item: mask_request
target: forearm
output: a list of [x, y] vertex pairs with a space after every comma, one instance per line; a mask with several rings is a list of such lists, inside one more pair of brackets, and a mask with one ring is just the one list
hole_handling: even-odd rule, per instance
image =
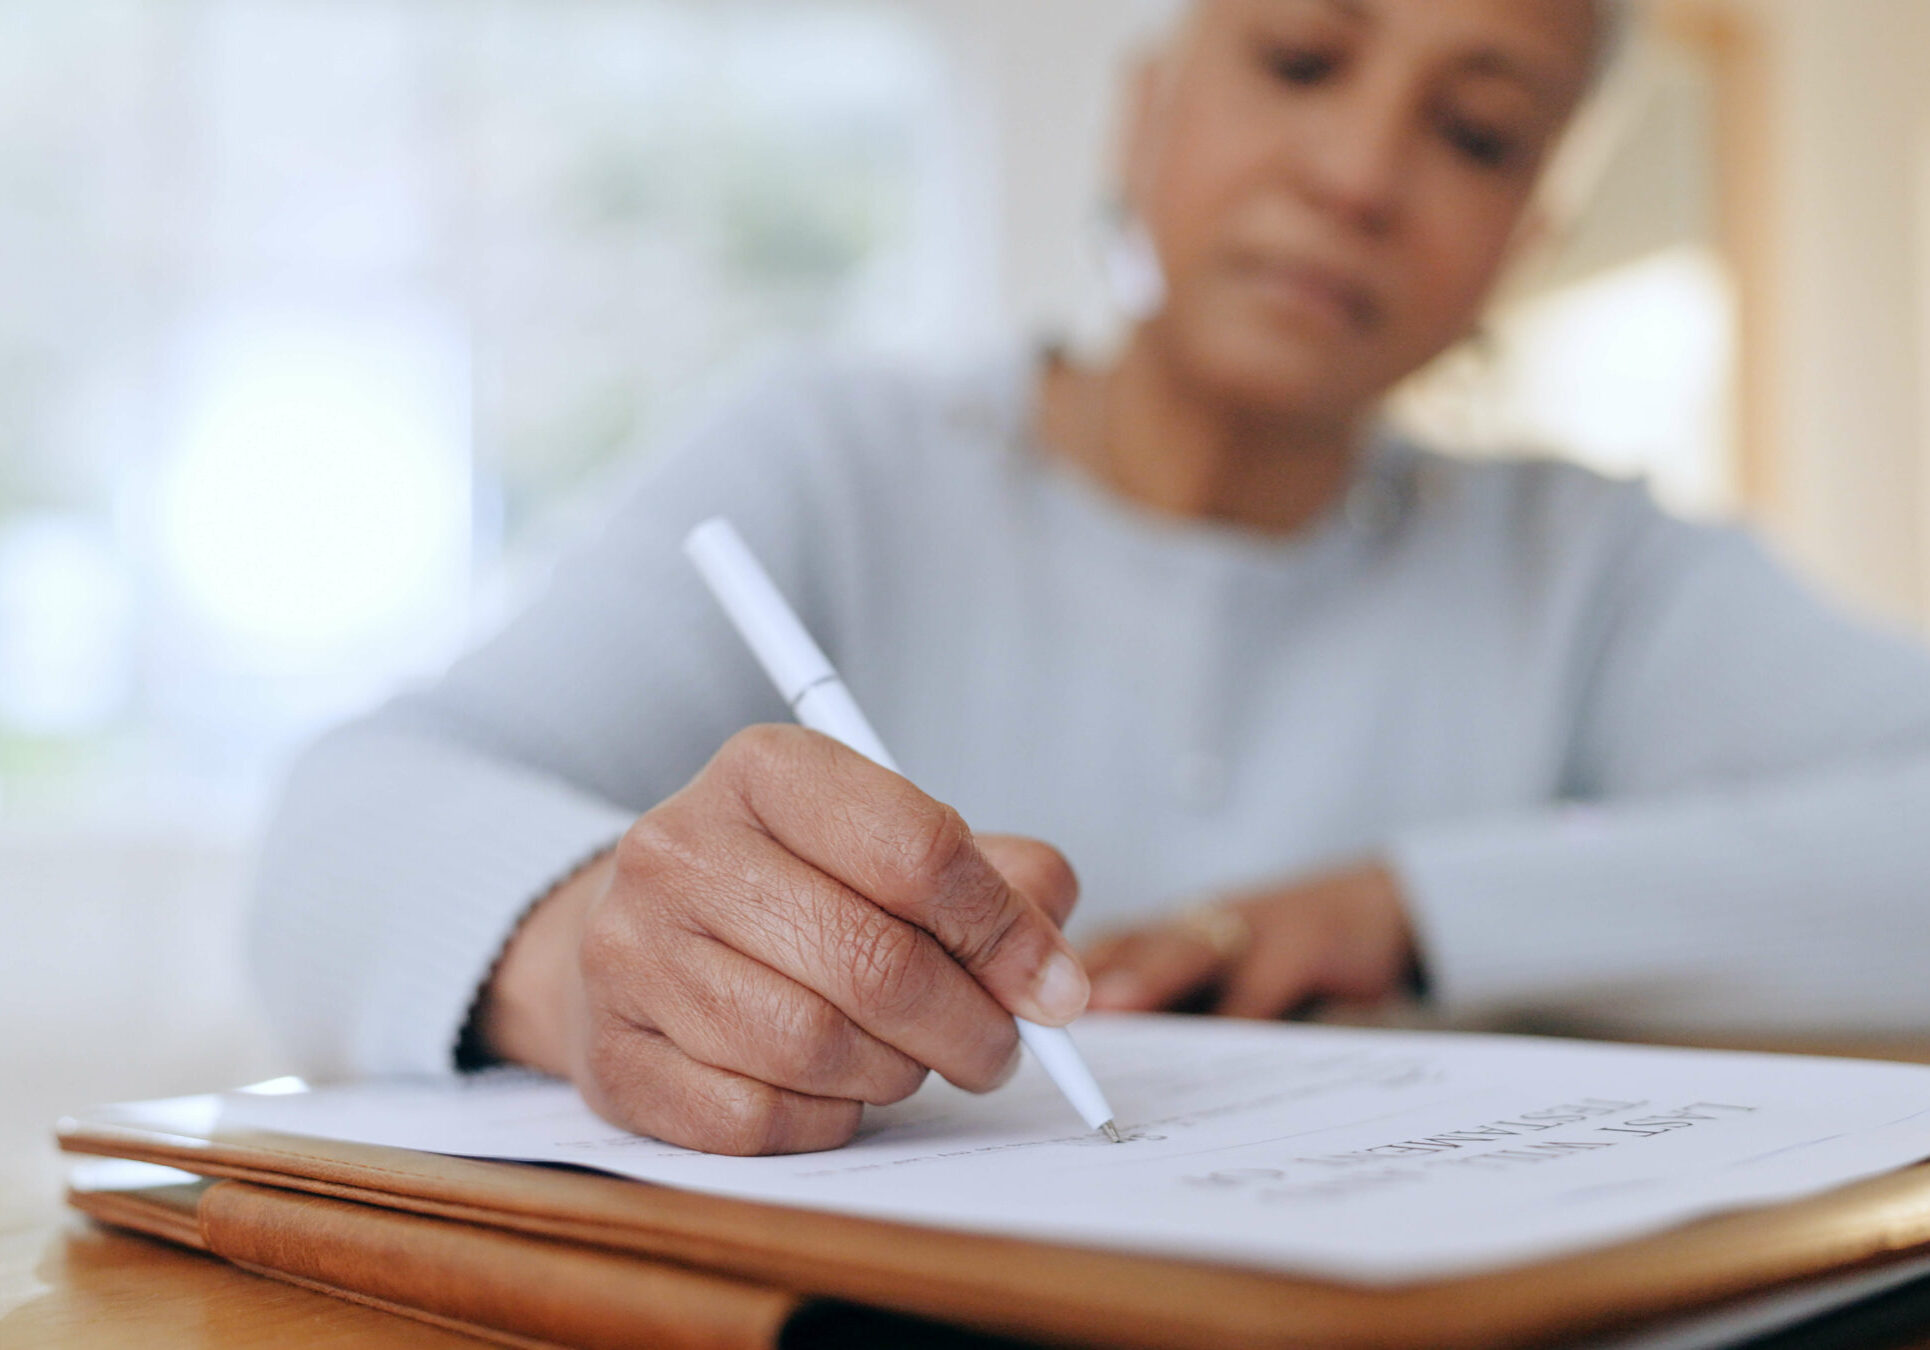
[[301, 1071], [312, 1076], [450, 1072], [459, 1029], [505, 938], [532, 902], [622, 834], [634, 813], [578, 791], [560, 780], [431, 736], [362, 724], [326, 737], [298, 761], [264, 844], [251, 915], [250, 954], [262, 999]]
[[1930, 908], [1930, 756], [1899, 756], [1739, 786], [1536, 812], [1506, 821], [1449, 825], [1406, 832], [1391, 850], [1414, 920], [1433, 995], [1451, 1015], [1523, 1011], [1572, 1013], [1633, 1026], [1705, 1026], [1876, 1030], [1930, 1021]]

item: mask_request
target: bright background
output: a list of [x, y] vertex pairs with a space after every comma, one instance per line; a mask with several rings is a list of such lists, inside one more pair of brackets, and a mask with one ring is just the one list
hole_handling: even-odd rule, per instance
[[[0, 1074], [0, 1185], [48, 1194], [47, 1120], [89, 1100], [216, 1086], [279, 1068], [251, 1016], [233, 942], [253, 836], [289, 752], [315, 730], [437, 664], [516, 601], [627, 465], [761, 353], [795, 341], [918, 355], [964, 350], [1015, 329], [1097, 340], [1111, 312], [1095, 260], [1115, 77], [1138, 11], [1120, 0], [0, 0]], [[1452, 357], [1402, 398], [1403, 418], [1469, 453], [1534, 445], [1653, 480], [1665, 501], [1692, 514], [1746, 513], [1850, 601], [1906, 625], [1930, 619], [1930, 286], [1930, 0], [1673, 0], [1579, 139], [1554, 199], [1562, 240], [1498, 310], [1484, 344]]]

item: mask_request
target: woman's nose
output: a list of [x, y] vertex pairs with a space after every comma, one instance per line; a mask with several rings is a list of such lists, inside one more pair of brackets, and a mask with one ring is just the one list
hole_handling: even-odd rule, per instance
[[1401, 215], [1415, 151], [1413, 98], [1395, 82], [1361, 80], [1335, 96], [1316, 125], [1308, 127], [1294, 155], [1298, 189], [1315, 205], [1354, 232], [1380, 236], [1397, 227]]

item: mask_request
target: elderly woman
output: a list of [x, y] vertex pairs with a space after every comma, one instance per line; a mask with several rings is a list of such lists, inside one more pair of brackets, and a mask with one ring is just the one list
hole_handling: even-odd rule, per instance
[[[852, 1136], [864, 1105], [905, 1098], [930, 1070], [975, 1091], [1000, 1084], [1018, 1057], [1011, 1014], [1063, 1025], [1089, 1006], [1276, 1017], [1321, 1001], [1425, 995], [1449, 1018], [1556, 1012], [1642, 1025], [1930, 1026], [1930, 656], [1839, 617], [1736, 531], [1675, 522], [1637, 489], [1547, 462], [1458, 463], [1388, 435], [1377, 420], [1388, 389], [1469, 332], [1521, 236], [1541, 168], [1592, 82], [1612, 19], [1591, 0], [1197, 0], [1133, 86], [1123, 188], [1163, 275], [1163, 297], [1103, 368], [1020, 351], [941, 375], [822, 365], [768, 380], [672, 456], [537, 604], [436, 683], [327, 738], [299, 763], [266, 850], [254, 946], [270, 1001], [315, 1071], [427, 1071], [500, 1058], [568, 1076], [609, 1120], [694, 1148], [743, 1153], [831, 1148]], [[677, 550], [687, 527], [726, 512], [763, 556], [920, 787], [793, 725]], [[1084, 925], [1115, 934], [1082, 963], [1062, 932], [1078, 887]]]

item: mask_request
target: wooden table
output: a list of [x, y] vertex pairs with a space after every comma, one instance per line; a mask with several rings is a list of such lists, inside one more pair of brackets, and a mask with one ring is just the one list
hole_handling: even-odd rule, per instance
[[78, 1216], [43, 1215], [0, 1231], [0, 1345], [9, 1350], [68, 1350], [136, 1346], [144, 1350], [382, 1350], [421, 1347], [475, 1350], [476, 1340], [241, 1271], [217, 1260], [92, 1225]]

